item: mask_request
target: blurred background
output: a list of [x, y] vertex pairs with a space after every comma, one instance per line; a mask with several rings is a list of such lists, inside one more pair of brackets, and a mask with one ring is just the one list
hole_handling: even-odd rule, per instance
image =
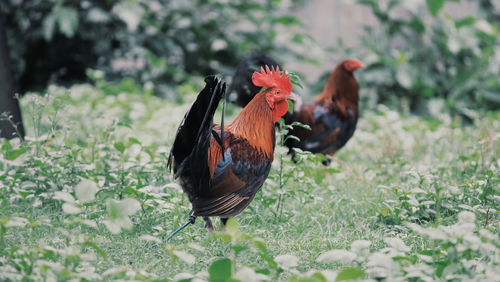
[[500, 108], [500, 1], [494, 0], [310, 0], [261, 0], [257, 1], [237, 0], [84, 0], [1, 0], [0, 7], [0, 112], [8, 111], [16, 117], [16, 100], [12, 99], [13, 93], [23, 94], [29, 91], [43, 92], [51, 83], [66, 86], [84, 82], [98, 84], [104, 81], [110, 85], [108, 93], [112, 95], [124, 91], [149, 92], [173, 101], [183, 102], [183, 94], [199, 87], [202, 77], [209, 74], [218, 74], [229, 80], [239, 61], [253, 54], [266, 54], [276, 59], [285, 69], [298, 73], [304, 81], [305, 88], [299, 92], [308, 98], [319, 93], [328, 74], [339, 61], [346, 57], [357, 57], [367, 66], [357, 74], [361, 87], [362, 109], [372, 109], [381, 104], [412, 114], [430, 115], [434, 112], [446, 112], [466, 120], [477, 114]]

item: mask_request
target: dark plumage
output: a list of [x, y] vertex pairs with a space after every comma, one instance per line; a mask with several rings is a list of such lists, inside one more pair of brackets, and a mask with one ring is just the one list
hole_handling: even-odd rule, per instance
[[175, 176], [180, 178], [181, 186], [192, 204], [192, 216], [201, 216], [205, 219], [207, 228], [212, 232], [214, 228], [209, 216], [219, 216], [224, 225], [227, 219], [240, 213], [247, 207], [268, 176], [273, 158], [275, 142], [274, 129], [274, 123], [286, 112], [287, 104], [286, 99], [291, 91], [290, 79], [284, 75], [280, 76], [280, 70], [268, 69], [254, 74], [252, 78], [257, 85], [268, 88], [259, 93], [255, 97], [240, 113], [233, 122], [223, 127], [213, 124], [213, 116], [219, 102], [225, 91], [225, 83], [214, 77], [205, 78], [206, 85], [197, 98], [179, 126], [173, 146], [170, 153], [169, 164], [173, 166]]
[[337, 65], [331, 74], [321, 94], [310, 102], [298, 107], [292, 116], [287, 117], [287, 123], [297, 121], [310, 126], [312, 130], [308, 130], [300, 127], [295, 127], [289, 134], [296, 136], [301, 140], [299, 141], [289, 138], [285, 144], [289, 149], [297, 148], [314, 153], [320, 153], [331, 156], [344, 146], [354, 133], [358, 118], [358, 103], [359, 99], [357, 82], [353, 74], [354, 71], [362, 66], [360, 61], [353, 59], [348, 59]]
[[269, 67], [281, 67], [274, 59], [268, 56], [261, 54], [255, 54], [245, 59], [239, 63], [232, 78], [231, 85], [229, 89], [228, 93], [232, 93], [234, 91], [236, 93], [236, 97], [233, 102], [234, 102], [241, 107], [245, 107], [258, 92], [260, 91], [261, 87], [255, 86], [252, 82], [251, 78], [253, 73], [263, 67], [267, 65]]

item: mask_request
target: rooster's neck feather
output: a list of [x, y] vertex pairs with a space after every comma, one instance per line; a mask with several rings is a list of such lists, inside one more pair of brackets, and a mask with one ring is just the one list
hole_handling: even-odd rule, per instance
[[314, 101], [328, 104], [333, 103], [339, 109], [342, 114], [346, 115], [346, 108], [351, 108], [357, 115], [359, 98], [357, 82], [352, 72], [345, 70], [342, 65], [337, 66], [329, 77], [322, 92]]
[[273, 113], [266, 101], [265, 96], [265, 92], [259, 92], [240, 113], [233, 122], [226, 126], [226, 130], [232, 133], [236, 137], [246, 139], [250, 145], [261, 152], [267, 157], [272, 159], [273, 157], [275, 143], [274, 136], [274, 130]]

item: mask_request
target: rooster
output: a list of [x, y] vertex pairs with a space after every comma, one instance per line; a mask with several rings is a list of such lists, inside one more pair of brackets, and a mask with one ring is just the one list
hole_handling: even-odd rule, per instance
[[[336, 66], [330, 75], [322, 93], [310, 102], [298, 107], [294, 112], [293, 116], [287, 119], [287, 123], [297, 121], [303, 124], [310, 126], [311, 130], [296, 126], [288, 134], [298, 137], [299, 141], [289, 137], [285, 143], [293, 157], [294, 153], [293, 148], [297, 148], [314, 153], [320, 153], [330, 156], [334, 154], [346, 144], [348, 140], [352, 137], [356, 128], [358, 117], [358, 84], [354, 76], [353, 72], [364, 65], [358, 60], [353, 59], [347, 59]], [[328, 164], [327, 160], [324, 164]]]
[[272, 58], [268, 56], [261, 54], [255, 54], [245, 59], [239, 63], [232, 78], [231, 85], [227, 93], [236, 92], [236, 98], [232, 99], [235, 103], [241, 107], [245, 107], [260, 90], [261, 88], [253, 84], [251, 78], [254, 71], [258, 70], [262, 67], [266, 65], [270, 67], [280, 67], [278, 63]]
[[275, 143], [274, 123], [280, 119], [287, 111], [288, 107], [287, 99], [291, 92], [292, 86], [290, 79], [286, 74], [280, 74], [280, 68], [270, 68], [266, 67], [252, 74], [252, 82], [259, 87], [266, 87], [253, 98], [232, 122], [224, 126], [222, 117], [221, 125], [213, 125], [213, 116], [220, 100], [225, 94], [226, 83], [212, 76], [205, 78], [206, 87], [202, 90], [179, 126], [169, 158], [169, 164], [173, 169], [175, 176], [179, 178], [182, 187], [192, 205], [191, 218], [185, 226], [194, 222], [195, 217], [200, 216], [205, 220], [207, 229], [212, 233], [215, 229], [210, 217], [220, 217], [223, 229], [229, 217], [237, 216], [248, 206], [268, 176], [273, 158]]

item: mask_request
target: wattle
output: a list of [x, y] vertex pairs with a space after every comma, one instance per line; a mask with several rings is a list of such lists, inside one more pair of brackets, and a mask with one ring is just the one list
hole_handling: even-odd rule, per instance
[[288, 102], [285, 100], [283, 100], [276, 103], [274, 108], [273, 113], [274, 122], [277, 122], [281, 117], [287, 113], [288, 109]]

